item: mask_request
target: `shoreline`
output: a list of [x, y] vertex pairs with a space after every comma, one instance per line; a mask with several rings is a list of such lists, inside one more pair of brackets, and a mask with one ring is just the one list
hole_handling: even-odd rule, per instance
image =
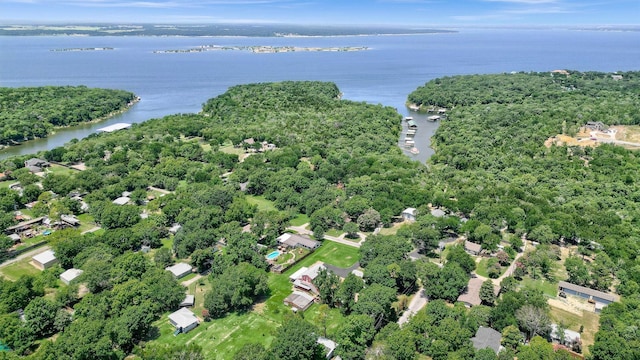
[[52, 135], [56, 134], [57, 130], [62, 129], [67, 129], [86, 124], [93, 124], [105, 121], [115, 116], [125, 113], [142, 99], [136, 95], [134, 99], [130, 102], [123, 108], [113, 111], [105, 116], [88, 121], [83, 122], [72, 125], [54, 127], [50, 133], [48, 133], [46, 137], [40, 137], [18, 142], [12, 145], [8, 145], [0, 144], [0, 150], [2, 150], [19, 147], [23, 144], [27, 143], [34, 140], [45, 139]]

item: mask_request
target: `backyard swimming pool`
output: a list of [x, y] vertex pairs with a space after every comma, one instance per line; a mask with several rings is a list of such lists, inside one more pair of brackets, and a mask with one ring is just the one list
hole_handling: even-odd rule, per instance
[[266, 256], [267, 260], [273, 260], [277, 258], [281, 253], [281, 252], [277, 250], [270, 253]]

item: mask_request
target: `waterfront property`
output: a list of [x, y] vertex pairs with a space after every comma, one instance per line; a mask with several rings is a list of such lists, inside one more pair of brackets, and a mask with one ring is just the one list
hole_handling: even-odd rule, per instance
[[101, 128], [97, 129], [97, 132], [106, 132], [108, 133], [117, 131], [129, 128], [133, 125], [132, 124], [124, 123], [117, 123]]

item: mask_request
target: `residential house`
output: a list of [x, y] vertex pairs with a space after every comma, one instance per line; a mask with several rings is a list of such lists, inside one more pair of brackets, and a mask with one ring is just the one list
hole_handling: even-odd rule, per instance
[[311, 306], [314, 302], [314, 297], [306, 293], [299, 291], [295, 291], [284, 299], [284, 304], [291, 307], [295, 311], [304, 311]]
[[314, 250], [320, 246], [320, 242], [316, 241], [304, 236], [289, 233], [285, 233], [276, 239], [278, 243], [287, 247], [296, 248], [302, 247], [310, 250]]
[[482, 248], [480, 244], [477, 244], [466, 240], [464, 245], [465, 251], [466, 251], [470, 254], [475, 256], [479, 255], [482, 250]]
[[581, 341], [581, 336], [578, 332], [568, 329], [564, 329], [564, 337], [562, 337], [557, 324], [554, 323], [550, 325], [551, 329], [550, 337], [552, 341], [571, 347], [575, 344]]
[[25, 161], [24, 164], [25, 168], [29, 169], [29, 171], [34, 173], [38, 172], [42, 172], [45, 167], [49, 167], [50, 163], [47, 161], [43, 159], [33, 158], [30, 159]]
[[121, 196], [111, 202], [114, 204], [119, 205], [124, 205], [130, 202], [131, 199], [130, 198], [125, 196]]
[[[470, 307], [474, 306], [481, 305], [482, 302], [480, 298], [480, 289], [484, 281], [483, 279], [477, 278], [470, 278], [470, 279], [464, 293], [461, 294], [456, 300], [464, 303], [466, 307]], [[500, 286], [494, 286], [494, 295], [498, 296], [500, 290]]]
[[590, 121], [586, 123], [585, 127], [592, 130], [602, 131], [606, 131], [608, 128], [605, 124], [599, 121]]
[[193, 272], [193, 270], [192, 266], [186, 263], [181, 262], [171, 266], [170, 266], [164, 269], [168, 271], [169, 271], [174, 275], [176, 279], [179, 279]]
[[61, 281], [67, 285], [68, 285], [74, 280], [80, 276], [83, 272], [83, 270], [79, 269], [71, 268], [62, 273], [60, 276]]
[[58, 263], [58, 261], [53, 250], [47, 250], [32, 257], [32, 264], [37, 268], [41, 270], [45, 270], [45, 269], [49, 268]]
[[60, 218], [62, 222], [73, 227], [79, 226], [80, 224], [80, 220], [75, 217], [76, 216], [70, 215], [61, 215]]
[[290, 281], [292, 281], [295, 288], [312, 293], [312, 294], [317, 295], [319, 292], [314, 283], [315, 279], [322, 270], [326, 270], [324, 263], [319, 261], [314, 264], [308, 268], [304, 267], [294, 273], [290, 277]]
[[480, 350], [485, 348], [489, 348], [493, 350], [496, 354], [502, 349], [501, 342], [502, 337], [501, 333], [491, 328], [480, 326], [476, 332], [475, 337], [471, 338], [473, 346], [476, 350]]
[[194, 328], [199, 325], [199, 320], [192, 311], [184, 307], [183, 307], [168, 316], [169, 321], [176, 329], [175, 335], [182, 333], [186, 333]]
[[404, 210], [401, 215], [404, 220], [409, 221], [414, 221], [416, 220], [417, 210], [414, 208], [408, 208]]

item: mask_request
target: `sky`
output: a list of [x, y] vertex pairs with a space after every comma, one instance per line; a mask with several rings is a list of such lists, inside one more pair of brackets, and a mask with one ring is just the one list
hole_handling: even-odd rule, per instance
[[56, 23], [225, 23], [359, 25], [461, 26], [486, 25], [640, 25], [640, 0], [415, 0], [142, 0], [136, 1], [114, 0], [0, 0], [0, 22], [7, 24], [36, 23], [50, 24]]

